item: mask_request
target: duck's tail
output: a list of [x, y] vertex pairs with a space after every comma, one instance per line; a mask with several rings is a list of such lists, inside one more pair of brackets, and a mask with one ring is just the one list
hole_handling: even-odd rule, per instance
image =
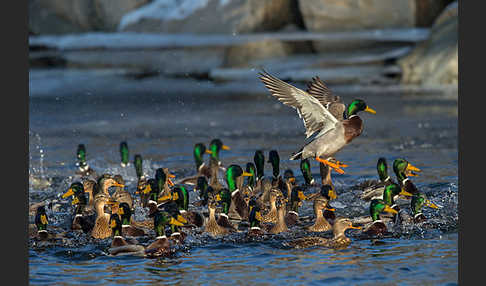
[[290, 158], [290, 160], [295, 160], [302, 159], [302, 157], [303, 147], [302, 149], [298, 151], [299, 152], [293, 154]]

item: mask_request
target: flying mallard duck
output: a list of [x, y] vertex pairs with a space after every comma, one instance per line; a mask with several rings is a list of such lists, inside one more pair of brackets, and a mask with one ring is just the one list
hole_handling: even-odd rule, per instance
[[[363, 123], [357, 113], [363, 110], [373, 114], [377, 113], [372, 109], [361, 99], [356, 99], [351, 102], [347, 109], [338, 96], [333, 95], [327, 86], [317, 77], [310, 83], [306, 92], [291, 85], [263, 71], [260, 75], [260, 79], [270, 91], [279, 101], [296, 109], [299, 115], [303, 120], [306, 131], [307, 138], [314, 136], [302, 149], [291, 157], [290, 160], [313, 158], [327, 165], [343, 175], [344, 171], [340, 168], [348, 166], [340, 162], [332, 163], [328, 159], [335, 154], [356, 137], [360, 135], [363, 129]], [[343, 117], [346, 109], [346, 119]]]
[[328, 239], [320, 237], [305, 237], [294, 240], [283, 244], [295, 248], [304, 248], [318, 246], [322, 246], [330, 248], [342, 248], [347, 246], [352, 242], [345, 234], [346, 229], [361, 229], [361, 227], [357, 227], [353, 225], [350, 219], [346, 218], [338, 218], [333, 226], [333, 239]]

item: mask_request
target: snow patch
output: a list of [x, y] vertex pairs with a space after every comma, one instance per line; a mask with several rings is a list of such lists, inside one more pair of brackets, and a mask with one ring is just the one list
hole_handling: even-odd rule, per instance
[[[207, 6], [209, 0], [156, 0], [152, 2], [126, 14], [121, 19], [118, 29], [121, 30], [130, 25], [138, 22], [144, 19], [152, 19], [164, 21], [173, 20], [180, 20], [185, 18], [193, 13], [197, 10]], [[226, 4], [231, 0], [220, 0], [220, 4], [224, 3]]]

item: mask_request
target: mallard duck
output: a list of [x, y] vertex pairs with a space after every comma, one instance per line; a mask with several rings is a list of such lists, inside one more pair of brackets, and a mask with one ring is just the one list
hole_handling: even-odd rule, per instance
[[104, 208], [106, 204], [110, 205], [114, 205], [116, 203], [114, 200], [110, 200], [109, 196], [104, 193], [100, 193], [96, 195], [95, 201], [95, 205], [96, 217], [95, 224], [91, 232], [91, 237], [98, 239], [104, 239], [110, 237], [112, 232], [109, 224], [110, 214], [104, 213]]
[[392, 178], [388, 175], [387, 168], [387, 163], [385, 158], [380, 157], [377, 162], [377, 172], [379, 177], [379, 181], [373, 180], [367, 180], [354, 187], [360, 188], [358, 189], [363, 189], [363, 192], [360, 198], [366, 201], [373, 199], [378, 199], [382, 197], [384, 188], [388, 185], [395, 183]]
[[228, 188], [231, 193], [231, 202], [230, 207], [228, 211], [228, 215], [232, 218], [243, 220], [248, 220], [248, 206], [244, 199], [243, 195], [241, 191], [243, 187], [244, 177], [252, 176], [252, 174], [246, 172], [238, 165], [233, 164], [228, 167], [225, 173], [226, 180]]
[[393, 166], [394, 171], [397, 177], [398, 183], [401, 188], [405, 191], [413, 195], [419, 193], [418, 189], [416, 187], [408, 177], [409, 176], [414, 176], [418, 175], [414, 172], [421, 172], [421, 170], [416, 167], [412, 165], [406, 160], [402, 158], [399, 158], [394, 161]]
[[361, 99], [356, 99], [351, 102], [346, 111], [347, 119], [344, 119], [344, 112], [346, 108], [339, 97], [333, 96], [331, 91], [327, 87], [318, 77], [314, 78], [312, 83], [310, 83], [306, 92], [291, 85], [263, 71], [260, 75], [261, 80], [270, 91], [273, 96], [283, 103], [297, 109], [299, 115], [303, 120], [306, 131], [307, 138], [314, 136], [302, 149], [290, 157], [291, 160], [313, 158], [331, 167], [339, 173], [343, 174], [345, 172], [340, 168], [348, 166], [339, 162], [335, 163], [329, 162], [328, 158], [335, 154], [346, 145], [350, 143], [354, 138], [360, 135], [363, 129], [363, 123], [357, 112], [364, 111], [374, 114], [377, 113], [372, 109]]
[[146, 247], [145, 252], [146, 257], [159, 257], [164, 256], [164, 257], [173, 255], [175, 251], [171, 246], [170, 242], [167, 238], [165, 231], [165, 227], [168, 225], [182, 226], [184, 224], [177, 220], [168, 213], [157, 209], [149, 215], [153, 220], [154, 229], [156, 236], [155, 240]]
[[109, 224], [112, 231], [112, 237], [113, 237], [111, 245], [108, 251], [111, 255], [143, 255], [145, 248], [141, 245], [134, 239], [128, 239], [128, 240], [123, 237], [122, 223], [118, 214], [112, 213], [109, 220]]
[[323, 210], [325, 209], [329, 209], [328, 206], [328, 199], [322, 196], [318, 196], [314, 201], [313, 207], [315, 216], [315, 221], [313, 225], [306, 228], [308, 231], [315, 232], [324, 232], [329, 230], [333, 228], [332, 227], [330, 223], [324, 218], [323, 214]]
[[122, 141], [120, 144], [120, 150], [121, 162], [120, 164], [122, 168], [129, 166], [129, 151], [128, 146], [126, 141]]
[[284, 187], [284, 183], [282, 178], [280, 175], [280, 161], [278, 152], [275, 150], [271, 150], [269, 153], [269, 158], [268, 163], [271, 163], [272, 169], [272, 176], [273, 174], [272, 181], [272, 185], [274, 188], [278, 188], [279, 190], [283, 191]]
[[218, 176], [219, 169], [226, 170], [223, 166], [219, 158], [219, 154], [220, 150], [230, 150], [229, 146], [224, 145], [220, 139], [213, 139], [210, 144], [207, 153], [210, 153], [209, 164], [210, 174], [210, 178], [209, 184], [214, 190], [219, 191], [223, 186], [219, 183]]
[[348, 246], [352, 241], [344, 234], [347, 229], [361, 229], [361, 227], [353, 226], [352, 221], [347, 218], [338, 218], [333, 226], [333, 238], [329, 239], [324, 238], [320, 237], [306, 237], [300, 238], [284, 244], [291, 247], [296, 248], [305, 248], [317, 246], [322, 246], [330, 248], [340, 248]]
[[287, 226], [292, 226], [296, 224], [298, 222], [299, 218], [299, 208], [302, 204], [303, 200], [305, 200], [306, 196], [304, 195], [302, 187], [298, 186], [294, 186], [292, 190], [290, 197], [289, 210], [286, 215], [285, 217], [285, 221]]
[[262, 193], [260, 195], [257, 200], [257, 204], [263, 209], [265, 205], [271, 204], [270, 203], [270, 193], [272, 189], [272, 185], [271, 181], [267, 178], [263, 178], [261, 181], [261, 189]]
[[115, 191], [112, 195], [112, 198], [118, 202], [119, 203], [127, 203], [132, 210], [133, 208], [133, 199], [130, 193], [123, 188], [125, 187], [120, 187], [125, 185], [125, 181], [121, 175], [116, 175], [115, 174], [114, 179], [119, 185], [115, 187]]
[[81, 230], [85, 233], [89, 233], [95, 225], [96, 214], [92, 208], [87, 208], [87, 199], [86, 201], [84, 186], [79, 182], [73, 182], [70, 186], [67, 192], [62, 195], [62, 198], [67, 198], [73, 196], [72, 205], [75, 206], [74, 213], [74, 217], [71, 222], [71, 230]]
[[410, 197], [413, 195], [407, 192], [396, 184], [392, 183], [394, 184], [387, 185], [384, 190], [382, 199], [386, 204], [397, 211], [401, 210], [400, 209], [395, 203], [395, 197], [396, 197], [400, 195]]
[[190, 211], [188, 208], [189, 204], [189, 194], [186, 188], [182, 185], [176, 185], [171, 191], [168, 197], [164, 197], [159, 199], [159, 201], [171, 200], [175, 202], [178, 209], [180, 213], [189, 223], [194, 225], [198, 227], [202, 226], [204, 222], [202, 215], [194, 211]]
[[[208, 203], [209, 217], [205, 224], [204, 232], [209, 233], [212, 237], [216, 236], [225, 235], [235, 231], [237, 230], [232, 226], [222, 225], [216, 220], [215, 213], [216, 215], [217, 201], [214, 199], [210, 199]], [[220, 213], [220, 219], [221, 217], [222, 213], [221, 215]]]
[[250, 222], [249, 228], [247, 232], [247, 236], [252, 237], [257, 237], [266, 234], [267, 230], [267, 229], [263, 228], [262, 230], [261, 220], [262, 222], [261, 210], [259, 206], [257, 205], [252, 205], [249, 214], [249, 224]]
[[37, 231], [35, 234], [35, 232], [31, 233], [31, 237], [36, 239], [40, 241], [52, 241], [62, 237], [63, 235], [50, 232], [47, 228], [48, 224], [48, 218], [46, 213], [45, 206], [42, 205], [37, 208], [35, 216], [35, 220], [34, 220]]
[[155, 176], [155, 180], [157, 184], [158, 192], [159, 196], [162, 197], [168, 196], [170, 192], [170, 190], [169, 186], [174, 186], [174, 184], [171, 179], [176, 177], [172, 174], [170, 174], [168, 168], [158, 168], [156, 171]]
[[251, 174], [251, 176], [246, 176], [247, 179], [246, 184], [243, 185], [242, 189], [242, 193], [251, 197], [255, 194], [256, 190], [255, 190], [257, 183], [257, 179], [256, 168], [254, 164], [250, 162], [249, 161], [246, 165], [245, 172], [249, 174]]
[[206, 206], [208, 202], [209, 196], [208, 188], [209, 189], [208, 181], [207, 181], [206, 177], [202, 176], [199, 176], [197, 180], [196, 186], [193, 191], [199, 192], [199, 196], [200, 200], [195, 202], [194, 203], [195, 206]]
[[[178, 206], [176, 202], [171, 200], [162, 204], [162, 209], [166, 212], [172, 217], [184, 225], [185, 224], [189, 222], [184, 218], [184, 217], [180, 211]], [[180, 244], [184, 242], [187, 235], [186, 233], [182, 231], [181, 226], [175, 224], [171, 224], [170, 227], [171, 231], [170, 240], [172, 240]]]
[[315, 181], [312, 175], [310, 165], [309, 159], [302, 159], [300, 163], [300, 169], [304, 179], [305, 183], [305, 185], [311, 185], [315, 184]]
[[83, 182], [83, 186], [85, 193], [88, 193], [88, 207], [94, 210], [94, 199], [97, 194], [99, 189], [96, 185], [97, 184], [96, 181], [92, 180], [84, 180]]
[[218, 215], [217, 224], [225, 228], [236, 230], [235, 226], [230, 221], [228, 215], [231, 205], [232, 202], [231, 193], [227, 188], [223, 188], [215, 195], [214, 200], [218, 202], [222, 205], [222, 212], [218, 213]]
[[108, 196], [109, 197], [111, 196], [108, 190], [111, 187], [124, 187], [124, 185], [117, 182], [113, 176], [109, 174], [104, 174], [98, 178], [97, 182], [94, 187], [98, 189], [92, 192], [98, 194], [102, 193]]
[[[335, 200], [337, 197], [337, 195], [334, 189], [331, 185], [323, 185], [322, 187], [321, 185], [320, 195], [330, 202], [331, 200]], [[323, 217], [332, 225], [333, 225], [336, 218], [335, 214], [335, 210], [332, 208], [326, 207], [323, 211]]]
[[261, 180], [264, 176], [264, 167], [265, 159], [264, 154], [262, 150], [256, 150], [254, 156], [254, 162], [256, 169], [257, 174], [256, 179], [257, 181]]
[[286, 201], [288, 200], [282, 197], [278, 197], [276, 202], [277, 214], [277, 218], [275, 224], [270, 228], [269, 233], [272, 234], [277, 234], [279, 233], [288, 231], [288, 228], [285, 221], [286, 211]]
[[132, 237], [140, 236], [144, 236], [146, 235], [145, 231], [141, 228], [136, 226], [132, 223], [132, 208], [125, 202], [123, 202], [119, 204], [118, 213], [121, 218], [121, 222], [122, 234], [125, 236], [134, 236]]
[[269, 223], [276, 223], [277, 221], [277, 210], [276, 203], [277, 199], [279, 196], [283, 196], [281, 192], [277, 189], [271, 189], [269, 203], [270, 201], [270, 208], [262, 217], [262, 222]]
[[388, 230], [385, 223], [380, 219], [379, 214], [383, 212], [387, 212], [393, 214], [399, 213], [394, 209], [387, 205], [383, 200], [379, 199], [373, 199], [370, 204], [369, 210], [372, 221], [372, 223], [365, 227], [362, 233], [370, 237], [381, 236], [387, 234]]
[[283, 188], [282, 192], [284, 196], [287, 200], [290, 200], [291, 193], [294, 186], [295, 188], [296, 184], [296, 179], [292, 170], [288, 169], [284, 172], [283, 180], [284, 186], [284, 190]]
[[76, 166], [78, 166], [78, 171], [77, 169], [76, 174], [81, 176], [84, 177], [96, 178], [97, 176], [96, 172], [89, 166], [86, 160], [86, 149], [84, 144], [79, 144], [77, 150], [77, 161]]
[[411, 209], [414, 223], [418, 223], [426, 221], [427, 219], [425, 216], [422, 212], [423, 205], [434, 209], [438, 209], [439, 207], [428, 199], [425, 194], [421, 193], [417, 193], [412, 196], [411, 203]]
[[146, 204], [148, 200], [148, 193], [143, 193], [143, 191], [147, 186], [148, 182], [148, 178], [147, 177], [143, 172], [143, 160], [141, 155], [137, 153], [134, 157], [134, 166], [137, 178], [137, 185], [135, 193], [140, 195], [140, 202], [142, 206], [142, 207], [146, 207]]

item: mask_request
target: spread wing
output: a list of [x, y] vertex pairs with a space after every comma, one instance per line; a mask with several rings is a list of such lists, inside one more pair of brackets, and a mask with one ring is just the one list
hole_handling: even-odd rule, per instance
[[320, 103], [318, 99], [310, 95], [304, 91], [293, 86], [263, 71], [260, 75], [260, 79], [264, 84], [277, 99], [283, 103], [298, 110], [299, 117], [303, 119], [304, 125], [306, 129], [306, 134], [307, 138], [318, 131], [322, 132], [326, 132], [334, 128], [338, 120]]
[[332, 92], [327, 86], [320, 78], [316, 76], [316, 77], [312, 78], [312, 82], [309, 82], [307, 86], [307, 92], [318, 100], [323, 106], [327, 108], [334, 117], [340, 121], [344, 120], [343, 116], [345, 109], [345, 105], [341, 100], [339, 96], [335, 96]]

